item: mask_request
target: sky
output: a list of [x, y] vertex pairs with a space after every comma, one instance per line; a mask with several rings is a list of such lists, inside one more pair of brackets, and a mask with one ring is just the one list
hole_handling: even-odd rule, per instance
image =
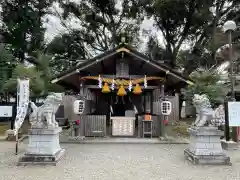
[[[48, 23], [45, 23], [45, 27], [47, 28], [46, 35], [46, 39], [48, 42], [52, 40], [54, 36], [55, 36], [65, 31], [65, 30], [63, 26], [61, 26], [61, 22], [59, 18], [55, 16], [48, 16], [49, 20], [48, 19]], [[141, 29], [150, 30], [152, 31], [152, 33], [157, 35], [159, 42], [163, 42], [161, 43], [163, 46], [164, 39], [161, 32], [156, 30], [157, 29], [153, 27], [153, 19], [148, 19], [144, 20], [141, 26]], [[141, 39], [142, 39], [145, 44], [147, 40], [147, 38], [142, 35], [142, 33], [140, 33]], [[72, 27], [77, 26], [73, 24]]]

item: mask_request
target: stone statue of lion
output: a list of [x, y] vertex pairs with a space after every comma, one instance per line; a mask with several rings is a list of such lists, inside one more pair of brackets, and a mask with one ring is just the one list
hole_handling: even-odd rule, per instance
[[207, 95], [203, 94], [202, 95], [196, 94], [194, 94], [193, 101], [193, 105], [195, 106], [197, 115], [196, 114], [196, 119], [194, 123], [193, 122], [193, 126], [217, 126], [224, 125], [225, 121], [224, 105], [221, 105], [215, 110], [212, 109], [211, 104]]
[[32, 127], [37, 127], [41, 128], [46, 127], [58, 127], [58, 124], [55, 119], [55, 115], [63, 99], [63, 97], [62, 93], [53, 93], [49, 95], [48, 95], [45, 100], [43, 105], [37, 107], [34, 102], [30, 102], [30, 106], [32, 110], [32, 112], [29, 116], [29, 120], [31, 124]]

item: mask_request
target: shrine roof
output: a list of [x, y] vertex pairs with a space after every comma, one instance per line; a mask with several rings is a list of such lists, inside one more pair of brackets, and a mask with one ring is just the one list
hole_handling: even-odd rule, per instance
[[187, 84], [192, 84], [193, 82], [187, 77], [183, 76], [183, 75], [172, 68], [164, 64], [151, 59], [147, 56], [137, 51], [133, 48], [128, 45], [123, 43], [118, 46], [95, 57], [85, 61], [82, 61], [75, 66], [66, 71], [59, 74], [52, 79], [51, 83], [56, 83], [61, 80], [67, 77], [78, 73], [89, 67], [93, 66], [98, 63], [103, 61], [115, 55], [120, 54], [123, 52], [136, 58], [154, 67], [160, 71], [164, 72], [168, 75], [173, 76], [183, 82]]

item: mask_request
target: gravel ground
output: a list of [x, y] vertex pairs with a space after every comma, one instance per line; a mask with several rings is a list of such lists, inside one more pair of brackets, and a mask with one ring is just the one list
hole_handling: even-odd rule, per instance
[[[110, 144], [106, 145], [102, 144], [65, 144], [61, 145], [66, 149], [66, 154], [57, 166], [35, 166], [20, 167], [16, 166], [17, 157], [14, 154], [14, 143], [10, 142], [0, 142], [0, 179], [5, 180], [81, 180], [79, 179], [88, 180], [162, 180], [240, 180], [240, 155], [238, 151], [227, 152], [231, 154], [233, 166], [194, 166], [184, 159], [183, 152], [187, 145], [179, 145], [155, 144], [149, 145], [127, 144]], [[22, 153], [25, 148], [23, 144], [20, 149]]]

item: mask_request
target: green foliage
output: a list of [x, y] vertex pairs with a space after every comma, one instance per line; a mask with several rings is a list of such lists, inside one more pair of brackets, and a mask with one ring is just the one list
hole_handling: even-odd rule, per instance
[[193, 99], [194, 94], [205, 94], [208, 96], [211, 103], [214, 106], [224, 102], [224, 100], [226, 97], [227, 91], [226, 86], [223, 85], [225, 84], [221, 84], [219, 83], [220, 79], [220, 75], [214, 71], [208, 70], [199, 70], [192, 73], [191, 72], [190, 78], [195, 82], [193, 85], [189, 85], [184, 91], [184, 93], [186, 101], [192, 102], [192, 97]]
[[83, 60], [87, 59], [87, 51], [85, 47], [81, 38], [80, 32], [77, 30], [72, 30], [74, 31], [57, 36], [47, 45], [46, 52], [50, 54], [52, 54], [53, 58], [50, 62], [49, 66], [50, 65], [54, 71], [59, 73], [68, 69], [75, 65], [77, 63], [76, 60]]
[[[118, 45], [121, 41], [121, 37], [124, 36], [126, 37], [126, 42], [132, 45], [137, 46], [140, 41], [139, 35], [140, 25], [143, 19], [143, 13], [141, 13], [142, 10], [139, 6], [138, 1], [132, 0], [124, 0], [119, 3], [119, 1], [107, 0], [90, 0], [92, 1], [84, 0], [81, 1], [77, 2], [62, 1], [60, 2], [61, 6], [64, 10], [63, 14], [61, 15], [61, 19], [68, 21], [75, 19], [79, 26], [80, 27], [76, 29], [79, 31], [78, 35], [82, 43], [86, 43], [88, 49], [90, 54], [98, 52], [102, 52], [110, 49]], [[63, 23], [67, 29], [71, 29], [71, 27], [68, 27], [67, 23]]]
[[50, 81], [52, 78], [54, 74], [54, 70], [50, 64], [50, 63], [55, 60], [52, 57], [52, 56], [38, 52], [36, 55], [36, 70], [39, 72], [41, 72], [40, 76], [41, 78], [44, 82], [45, 87], [44, 92], [44, 94], [48, 94], [48, 92], [60, 92], [64, 91], [64, 88], [61, 86], [56, 84], [52, 84]]
[[36, 50], [42, 49], [44, 44], [44, 37], [45, 29], [43, 26], [42, 18], [49, 13], [48, 9], [54, 0], [25, 0], [27, 1], [19, 0], [13, 0], [9, 1], [7, 0], [3, 0], [1, 3], [2, 9], [2, 13], [0, 14], [2, 18], [3, 25], [1, 30], [5, 43], [10, 44], [14, 55], [21, 62], [23, 62], [25, 58], [25, 53], [30, 53]]
[[25, 78], [29, 78], [30, 80], [30, 90], [31, 88], [30, 95], [33, 96], [39, 95], [43, 94], [45, 86], [44, 82], [41, 78], [41, 72], [37, 71], [35, 67], [27, 67], [22, 64], [18, 64], [16, 68], [14, 70], [11, 78], [7, 80], [3, 87], [4, 92], [12, 93], [15, 94], [17, 90], [17, 80], [18, 78], [22, 79]]
[[[165, 42], [166, 50], [172, 66], [176, 66], [178, 56], [182, 46], [185, 43], [190, 43], [191, 47], [186, 54], [187, 58], [180, 57], [181, 61], [186, 60], [186, 62], [182, 62], [186, 74], [189, 74], [201, 64], [207, 63], [208, 65], [215, 61], [215, 54], [218, 47], [216, 37], [217, 27], [221, 26], [226, 20], [231, 19], [238, 21], [240, 16], [239, 6], [240, 2], [239, 0], [213, 0], [209, 1], [205, 0], [151, 0], [146, 4], [144, 8], [148, 16], [153, 18], [157, 29], [162, 32]], [[197, 58], [197, 63], [194, 62]]]
[[161, 45], [157, 40], [157, 37], [155, 36], [150, 36], [147, 42], [146, 53], [146, 55], [150, 57], [151, 59], [156, 60], [164, 60], [168, 59], [166, 51], [167, 50], [163, 47]]
[[2, 44], [0, 44], [0, 92], [3, 92], [3, 86], [6, 81], [10, 76], [11, 78], [12, 70], [13, 70], [15, 65], [14, 62], [14, 57], [11, 53], [11, 52], [6, 49], [6, 45]]
[[216, 60], [212, 58], [211, 53], [211, 52], [206, 49], [202, 48], [204, 49], [195, 49], [194, 51], [188, 50], [186, 50], [180, 51], [177, 57], [177, 64], [182, 67], [184, 67], [184, 74], [187, 75], [191, 74], [192, 71], [200, 67], [209, 68], [216, 64]]
[[209, 8], [211, 5], [205, 1], [199, 0], [153, 0], [149, 5], [145, 7], [147, 14], [155, 19], [155, 26], [161, 31], [163, 35], [166, 40], [166, 49], [172, 62], [171, 63], [174, 67], [176, 64], [176, 57], [183, 43], [187, 40], [192, 36], [198, 36], [207, 22], [211, 17], [212, 13], [211, 13]]
[[44, 54], [40, 52], [38, 52], [34, 54], [36, 58], [35, 63], [36, 61], [36, 66], [32, 67], [27, 67], [21, 63], [16, 66], [16, 67], [13, 71], [11, 78], [8, 79], [3, 85], [3, 92], [15, 94], [16, 92], [17, 84], [17, 80], [18, 78], [22, 79], [26, 77], [30, 79], [30, 91], [31, 89], [30, 95], [35, 97], [41, 95], [45, 95], [49, 93], [50, 92], [60, 92], [64, 91], [64, 88], [56, 84], [51, 84], [50, 81], [53, 75], [53, 73], [52, 69], [49, 65], [50, 61], [52, 60], [52, 56]]

